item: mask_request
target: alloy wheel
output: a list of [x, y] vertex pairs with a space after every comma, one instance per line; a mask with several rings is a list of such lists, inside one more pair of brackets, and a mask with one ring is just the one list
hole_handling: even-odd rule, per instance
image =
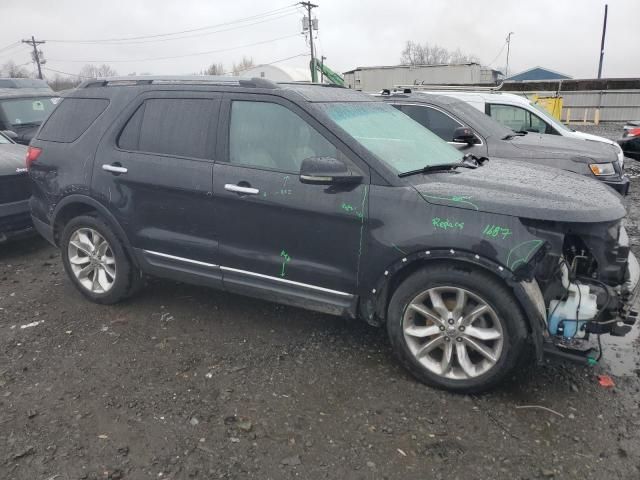
[[458, 287], [443, 286], [431, 288], [415, 296], [408, 305], [403, 316], [402, 325], [404, 338], [410, 351], [418, 362], [432, 373], [448, 379], [460, 380], [478, 377], [489, 371], [499, 360], [503, 349], [504, 337], [502, 325], [496, 313], [490, 305], [476, 294]]
[[79, 228], [71, 235], [68, 245], [68, 258], [71, 269], [76, 278], [82, 286], [90, 292], [100, 294], [108, 292], [113, 286], [116, 279], [116, 263], [113, 251], [106, 239], [97, 231], [91, 228]]

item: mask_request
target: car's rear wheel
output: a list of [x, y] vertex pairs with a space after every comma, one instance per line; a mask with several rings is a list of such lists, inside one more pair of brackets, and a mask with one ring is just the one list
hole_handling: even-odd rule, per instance
[[528, 350], [525, 346], [527, 331], [524, 317], [514, 296], [500, 280], [477, 269], [455, 265], [438, 265], [414, 273], [401, 283], [392, 296], [388, 312], [387, 327], [391, 342], [403, 365], [420, 380], [430, 385], [458, 392], [478, 392], [493, 387], [514, 369]]
[[86, 215], [74, 218], [67, 223], [63, 230], [60, 244], [64, 267], [68, 275], [74, 284], [84, 296], [97, 303], [110, 304], [118, 302], [132, 294], [140, 282], [140, 276], [128, 257], [120, 240], [113, 232], [107, 223], [99, 217]]

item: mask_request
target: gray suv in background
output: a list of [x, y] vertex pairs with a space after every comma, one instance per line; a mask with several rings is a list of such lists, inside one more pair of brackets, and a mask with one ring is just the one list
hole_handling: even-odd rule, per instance
[[386, 93], [379, 96], [384, 100], [430, 130], [444, 140], [455, 146], [463, 153], [470, 153], [479, 157], [494, 157], [525, 161], [539, 168], [554, 167], [573, 172], [602, 181], [622, 195], [627, 195], [630, 182], [618, 160], [617, 150], [614, 146], [603, 142], [578, 139], [556, 135], [546, 135], [534, 132], [515, 131], [502, 125], [464, 101], [451, 96], [423, 94]]

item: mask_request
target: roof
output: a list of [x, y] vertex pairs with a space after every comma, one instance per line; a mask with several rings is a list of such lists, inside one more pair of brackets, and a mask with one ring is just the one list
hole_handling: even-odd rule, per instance
[[348, 71], [342, 73], [347, 74], [357, 71], [380, 69], [392, 69], [403, 68], [410, 69], [421, 68], [444, 67], [474, 66], [478, 66], [492, 70], [495, 70], [488, 67], [482, 67], [479, 63], [473, 62], [469, 62], [465, 63], [441, 64], [405, 64], [386, 66], [377, 66], [357, 67]]
[[43, 80], [39, 79], [25, 78], [0, 78], [0, 89], [45, 89], [51, 91], [51, 89], [47, 83]]
[[567, 79], [571, 79], [572, 77], [556, 71], [542, 67], [537, 66], [518, 73], [507, 78], [505, 80], [513, 81], [536, 80], [548, 80]]
[[348, 102], [370, 102], [375, 100], [371, 96], [355, 90], [328, 84], [289, 83], [280, 83], [278, 85], [285, 89], [294, 91], [310, 102], [337, 102], [341, 101]]
[[42, 88], [0, 88], [0, 98], [20, 98], [43, 97], [55, 97], [60, 96], [52, 90], [46, 90]]

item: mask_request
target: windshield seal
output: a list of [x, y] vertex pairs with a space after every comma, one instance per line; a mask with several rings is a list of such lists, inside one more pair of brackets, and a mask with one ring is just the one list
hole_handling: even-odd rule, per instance
[[371, 154], [398, 175], [432, 166], [459, 163], [463, 154], [426, 128], [389, 104], [372, 100], [371, 102], [329, 102], [316, 104], [336, 125]]

